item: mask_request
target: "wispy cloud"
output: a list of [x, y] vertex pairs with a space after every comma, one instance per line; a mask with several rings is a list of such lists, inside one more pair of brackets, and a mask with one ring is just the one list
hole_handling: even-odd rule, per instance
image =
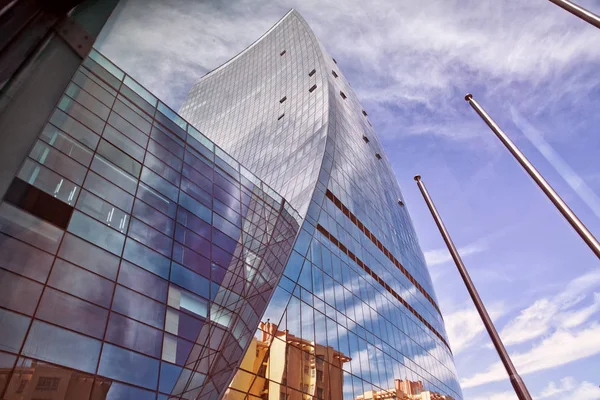
[[[446, 263], [453, 260], [447, 248], [441, 248], [439, 249], [428, 250], [424, 252], [424, 256], [427, 264], [430, 267]], [[464, 258], [474, 254], [481, 253], [487, 249], [487, 245], [481, 241], [479, 241], [465, 246], [458, 249], [458, 251], [461, 257]]]
[[567, 398], [582, 400], [596, 400], [600, 399], [600, 388], [596, 385], [586, 381], [580, 383], [573, 377], [569, 376], [561, 379], [559, 382], [552, 381], [547, 385], [537, 398], [542, 399], [555, 399], [557, 400]]
[[[484, 326], [479, 315], [474, 307], [468, 308], [445, 315], [445, 321], [446, 329], [453, 352], [457, 354], [472, 346], [477, 344], [476, 340], [484, 331]], [[494, 319], [501, 317], [504, 313], [503, 304], [493, 304], [489, 309], [490, 316]]]

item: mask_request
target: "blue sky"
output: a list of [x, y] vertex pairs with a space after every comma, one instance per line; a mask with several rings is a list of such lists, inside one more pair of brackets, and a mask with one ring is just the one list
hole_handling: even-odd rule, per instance
[[[178, 109], [190, 88], [200, 77], [236, 54], [261, 35], [292, 7], [301, 13], [336, 60], [367, 111], [393, 165], [424, 250], [446, 322], [465, 399], [503, 400], [516, 398], [412, 177], [421, 173], [520, 372], [535, 399], [600, 399], [600, 263], [462, 98], [469, 91], [511, 137], [596, 236], [600, 235], [600, 31], [545, 0], [345, 1], [326, 0], [197, 2], [189, 0], [148, 1], [124, 0], [96, 47], [173, 108]], [[600, 14], [600, 0], [577, 0], [579, 4]]]

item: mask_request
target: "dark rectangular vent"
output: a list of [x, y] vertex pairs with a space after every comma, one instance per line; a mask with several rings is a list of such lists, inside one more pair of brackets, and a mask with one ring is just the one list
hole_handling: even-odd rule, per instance
[[378, 153], [375, 154], [375, 155], [377, 159], [381, 159], [383, 157]]
[[309, 77], [311, 77], [316, 73], [316, 69], [314, 69], [309, 73]]
[[64, 230], [67, 227], [73, 211], [73, 207], [57, 199], [51, 195], [41, 190], [18, 178], [14, 178], [5, 195], [5, 201], [34, 215]]
[[287, 97], [285, 96], [278, 102], [282, 103], [286, 101]]
[[309, 92], [313, 92], [317, 87], [316, 83], [315, 85], [312, 86], [309, 90]]
[[332, 69], [332, 75], [336, 78], [338, 78], [338, 74], [334, 71]]
[[365, 142], [368, 143], [369, 143], [370, 140], [369, 140], [367, 136], [363, 135], [363, 137], [362, 137]]
[[281, 114], [278, 118], [278, 120], [280, 120], [284, 117], [285, 113]]
[[280, 56], [282, 56], [286, 54], [286, 50], [283, 50], [280, 54]]
[[340, 91], [340, 96], [345, 100], [347, 97], [343, 91]]
[[362, 110], [362, 114], [365, 116], [367, 116], [367, 114], [365, 110]]

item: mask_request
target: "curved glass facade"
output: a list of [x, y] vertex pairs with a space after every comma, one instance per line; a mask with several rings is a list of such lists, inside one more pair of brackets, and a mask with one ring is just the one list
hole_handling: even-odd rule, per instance
[[336, 63], [328, 54], [300, 15], [292, 10], [254, 44], [225, 64], [205, 76], [193, 87], [180, 111], [183, 116], [286, 198], [304, 219], [284, 273], [240, 368], [226, 393], [227, 399], [352, 399], [423, 398], [425, 391], [433, 398], [462, 399], [443, 321], [429, 275], [407, 210], [391, 167], [365, 112]]

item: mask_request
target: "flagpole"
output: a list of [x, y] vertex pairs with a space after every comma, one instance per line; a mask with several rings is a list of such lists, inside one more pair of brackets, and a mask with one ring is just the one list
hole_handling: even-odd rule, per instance
[[555, 4], [576, 16], [600, 29], [600, 17], [589, 11], [567, 0], [548, 0]]
[[512, 385], [519, 400], [532, 400], [525, 384], [519, 375], [511, 360], [493, 323], [477, 291], [459, 254], [420, 176], [416, 175], [414, 178], [432, 215], [454, 261], [488, 333], [509, 376]]
[[484, 121], [517, 160], [565, 218], [594, 253], [600, 259], [600, 243], [562, 199], [525, 156], [494, 121], [472, 96], [471, 94], [466, 94], [465, 99]]

